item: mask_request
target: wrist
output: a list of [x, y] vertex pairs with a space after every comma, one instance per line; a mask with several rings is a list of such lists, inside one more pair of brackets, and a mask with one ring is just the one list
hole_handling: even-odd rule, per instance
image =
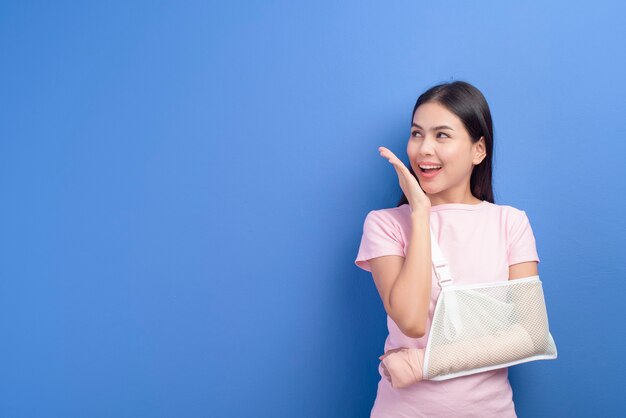
[[422, 220], [424, 219], [429, 220], [430, 218], [430, 208], [417, 208], [411, 211], [411, 218], [415, 220]]

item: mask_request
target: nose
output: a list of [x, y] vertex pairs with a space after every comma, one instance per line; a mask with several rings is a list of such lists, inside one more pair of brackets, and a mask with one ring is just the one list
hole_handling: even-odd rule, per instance
[[427, 134], [421, 143], [421, 144], [419, 148], [419, 153], [424, 156], [429, 155], [433, 155], [434, 153], [435, 140], [428, 135]]

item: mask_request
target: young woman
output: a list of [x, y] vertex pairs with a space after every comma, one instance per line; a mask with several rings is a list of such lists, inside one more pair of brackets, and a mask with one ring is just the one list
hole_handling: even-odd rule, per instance
[[[495, 417], [499, 418], [516, 417], [511, 387], [508, 380], [508, 367], [442, 381], [421, 380], [419, 375], [420, 359], [416, 354], [425, 348], [437, 298], [440, 291], [432, 266], [430, 227], [449, 263], [450, 272], [458, 285], [501, 281], [537, 275], [539, 259], [532, 230], [525, 211], [506, 205], [495, 205], [492, 186], [493, 131], [490, 110], [482, 93], [468, 82], [456, 81], [434, 86], [421, 95], [414, 106], [410, 134], [406, 150], [410, 164], [409, 169], [387, 148], [379, 147], [380, 155], [388, 160], [396, 171], [403, 194], [397, 207], [370, 211], [366, 217], [356, 265], [371, 273], [387, 314], [388, 334], [379, 366], [380, 380], [370, 417]], [[389, 356], [405, 356], [406, 361], [394, 364], [405, 365], [408, 370], [389, 370], [385, 365]], [[392, 385], [393, 378], [405, 378], [404, 386]]]

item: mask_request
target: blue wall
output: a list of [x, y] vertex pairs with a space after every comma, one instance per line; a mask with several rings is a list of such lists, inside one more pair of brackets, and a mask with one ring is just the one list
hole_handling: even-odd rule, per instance
[[519, 417], [581, 417], [622, 415], [625, 267], [623, 259], [626, 163], [624, 8], [619, 2], [526, 2], [515, 5], [502, 3], [317, 1], [195, 2], [41, 2], [5, 1], [0, 4], [0, 237], [0, 417], [367, 417], [376, 394], [378, 360], [386, 334], [384, 311], [370, 274], [353, 265], [367, 211], [396, 205], [400, 190], [395, 172], [377, 152], [378, 145], [385, 145], [404, 158], [412, 106], [420, 92], [439, 82], [463, 79], [481, 88], [491, 106], [495, 130], [495, 201], [526, 210], [536, 237], [551, 329], [559, 350], [559, 359], [516, 366], [509, 370]]

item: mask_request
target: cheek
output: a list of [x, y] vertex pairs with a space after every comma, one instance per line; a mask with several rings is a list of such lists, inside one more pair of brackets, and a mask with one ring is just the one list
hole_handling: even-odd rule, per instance
[[460, 153], [458, 149], [448, 149], [442, 148], [438, 154], [440, 160], [443, 164], [452, 165], [456, 165], [455, 163], [463, 159], [465, 157]]
[[407, 146], [406, 151], [409, 161], [410, 165], [415, 169], [415, 162], [417, 158], [418, 150], [414, 143], [409, 142]]
[[411, 168], [413, 172], [417, 173], [416, 169], [417, 170], [419, 170], [415, 163], [417, 154], [417, 149], [410, 141], [407, 146], [406, 151], [408, 158], [408, 168]]

